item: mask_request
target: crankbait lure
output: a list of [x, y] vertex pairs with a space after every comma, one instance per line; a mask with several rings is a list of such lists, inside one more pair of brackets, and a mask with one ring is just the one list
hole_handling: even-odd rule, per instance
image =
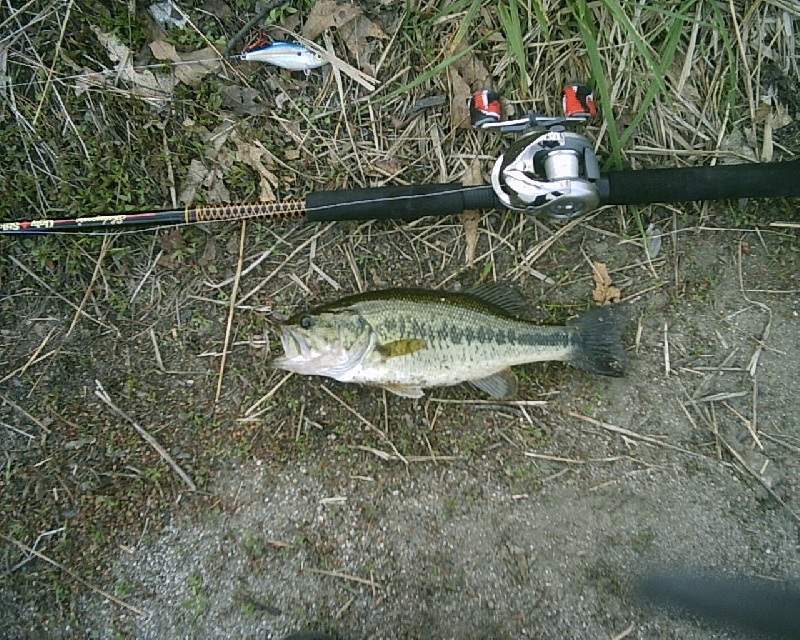
[[275, 65], [293, 71], [302, 71], [308, 75], [311, 69], [319, 68], [329, 62], [321, 55], [300, 44], [282, 41], [272, 41], [265, 45], [262, 39], [247, 48], [240, 56], [242, 60], [263, 62]]

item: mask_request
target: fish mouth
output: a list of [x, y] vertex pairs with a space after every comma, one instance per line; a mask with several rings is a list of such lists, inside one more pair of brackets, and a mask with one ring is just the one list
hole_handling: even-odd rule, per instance
[[284, 355], [275, 359], [273, 365], [278, 368], [293, 369], [292, 365], [307, 361], [312, 355], [310, 346], [306, 338], [300, 333], [286, 326], [280, 327], [280, 334]]

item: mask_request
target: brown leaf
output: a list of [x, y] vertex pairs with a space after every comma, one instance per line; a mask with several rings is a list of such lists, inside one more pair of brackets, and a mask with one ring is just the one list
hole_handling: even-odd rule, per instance
[[[492, 76], [486, 67], [478, 57], [473, 52], [468, 52], [454, 62], [453, 66], [459, 73], [470, 87], [474, 91], [491, 88], [492, 86]], [[456, 49], [454, 55], [461, 52], [468, 46], [462, 42]]]
[[259, 174], [260, 184], [260, 200], [266, 202], [275, 201], [276, 197], [272, 188], [278, 184], [278, 179], [265, 165], [265, 159], [268, 163], [272, 158], [266, 148], [257, 140], [251, 144], [236, 137], [235, 141], [237, 149], [236, 160], [242, 162], [255, 170]]
[[595, 288], [593, 292], [593, 299], [599, 306], [603, 306], [620, 301], [621, 295], [620, 289], [612, 285], [612, 280], [605, 264], [597, 261], [593, 261], [593, 275], [595, 283]]
[[349, 4], [339, 4], [333, 0], [322, 0], [314, 4], [303, 27], [302, 33], [305, 38], [312, 40], [316, 38], [324, 31], [332, 27], [338, 28], [354, 19], [362, 13], [361, 7]]
[[455, 128], [462, 128], [471, 129], [471, 124], [469, 106], [469, 102], [471, 94], [470, 86], [454, 68], [450, 67], [448, 70], [448, 76], [450, 84], [450, 116], [451, 126]]
[[157, 60], [177, 62], [181, 59], [173, 45], [165, 41], [157, 40], [150, 43], [149, 46], [152, 54]]
[[198, 86], [207, 75], [216, 71], [221, 67], [222, 62], [217, 56], [215, 50], [210, 47], [182, 54], [178, 53], [174, 46], [166, 41], [156, 40], [148, 45], [155, 59], [179, 63], [173, 69], [175, 79], [180, 82], [193, 87]]
[[375, 71], [370, 61], [373, 54], [379, 46], [378, 39], [388, 39], [388, 36], [381, 27], [363, 15], [359, 15], [354, 19], [339, 28], [340, 34], [352, 56], [358, 61], [358, 65], [364, 72], [374, 75]]
[[[480, 216], [477, 210], [468, 210], [459, 215], [464, 228], [466, 247], [465, 256], [467, 265], [473, 266], [477, 244]], [[483, 184], [480, 162], [476, 157], [472, 162], [462, 178], [462, 185], [467, 186], [478, 186]]]
[[198, 189], [202, 184], [209, 172], [202, 161], [198, 159], [193, 159], [190, 164], [185, 178], [183, 183], [183, 187], [178, 197], [178, 201], [184, 204], [188, 204], [193, 202]]
[[110, 83], [119, 80], [129, 83], [132, 87], [135, 95], [148, 98], [165, 99], [169, 97], [176, 83], [175, 78], [171, 75], [157, 75], [148, 69], [140, 69], [134, 68], [132, 61], [134, 57], [132, 51], [118, 38], [112, 34], [106, 33], [96, 27], [91, 26], [99, 41], [106, 50], [109, 58], [116, 63], [114, 78], [101, 77], [102, 83]]
[[223, 101], [226, 107], [231, 109], [235, 114], [240, 116], [253, 115], [258, 115], [268, 110], [265, 104], [259, 102], [261, 95], [259, 91], [250, 87], [244, 87], [236, 85], [229, 85], [222, 88]]
[[206, 76], [219, 70], [222, 65], [222, 61], [218, 56], [217, 52], [211, 47], [207, 47], [202, 49], [186, 53], [180, 56], [182, 63], [174, 68], [175, 77], [188, 86], [197, 87]]

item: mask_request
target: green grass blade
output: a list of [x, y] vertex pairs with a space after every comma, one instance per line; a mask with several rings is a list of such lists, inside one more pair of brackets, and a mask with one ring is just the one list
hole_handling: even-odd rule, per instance
[[551, 41], [551, 35], [550, 22], [542, 6], [541, 0], [536, 0], [531, 4], [531, 9], [544, 36], [546, 41]]
[[514, 58], [518, 72], [520, 94], [524, 97], [530, 96], [530, 82], [527, 69], [528, 63], [524, 44], [519, 11], [518, 0], [505, 0], [497, 3], [497, 12], [504, 31], [508, 47], [508, 54]]
[[482, 0], [473, 0], [457, 32], [453, 39], [452, 44], [453, 47], [457, 46], [467, 35], [480, 8]]
[[606, 121], [610, 147], [610, 156], [605, 168], [622, 169], [622, 146], [618, 135], [616, 122], [610, 96], [610, 88], [605, 78], [606, 72], [601, 57], [596, 36], [597, 28], [592, 14], [589, 9], [586, 0], [569, 0], [569, 6], [577, 21], [590, 63], [593, 81], [600, 104], [602, 115]]
[[[663, 89], [666, 93], [663, 81], [661, 79], [672, 64], [679, 45], [682, 33], [682, 26], [681, 21], [675, 19], [670, 26], [666, 41], [662, 49], [659, 53], [661, 62], [654, 68], [653, 80], [647, 90], [638, 112], [620, 138], [620, 143], [623, 147], [630, 139], [656, 97]], [[689, 2], [689, 7], [694, 3]]]
[[383, 102], [403, 93], [405, 93], [428, 81], [441, 73], [461, 58], [470, 53], [479, 45], [487, 39], [491, 33], [479, 40], [467, 46], [461, 51], [447, 58], [427, 71], [418, 76], [413, 80], [390, 92], [383, 96], [374, 99], [373, 103]]

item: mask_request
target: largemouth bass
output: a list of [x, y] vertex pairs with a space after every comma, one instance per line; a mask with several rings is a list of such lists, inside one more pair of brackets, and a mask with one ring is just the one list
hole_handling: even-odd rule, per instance
[[419, 289], [393, 289], [353, 295], [308, 311], [296, 314], [280, 327], [284, 356], [274, 360], [274, 367], [306, 375], [326, 376], [342, 382], [353, 382], [380, 386], [398, 395], [414, 398], [424, 396], [423, 388], [453, 385], [468, 381], [493, 397], [508, 398], [516, 394], [517, 382], [510, 366], [550, 360], [565, 361], [580, 369], [601, 375], [621, 377], [625, 370], [625, 353], [620, 339], [621, 313], [618, 307], [600, 307], [567, 322], [566, 326], [540, 326], [519, 317], [524, 303], [516, 291], [495, 285], [484, 285], [465, 293], [444, 292]]

